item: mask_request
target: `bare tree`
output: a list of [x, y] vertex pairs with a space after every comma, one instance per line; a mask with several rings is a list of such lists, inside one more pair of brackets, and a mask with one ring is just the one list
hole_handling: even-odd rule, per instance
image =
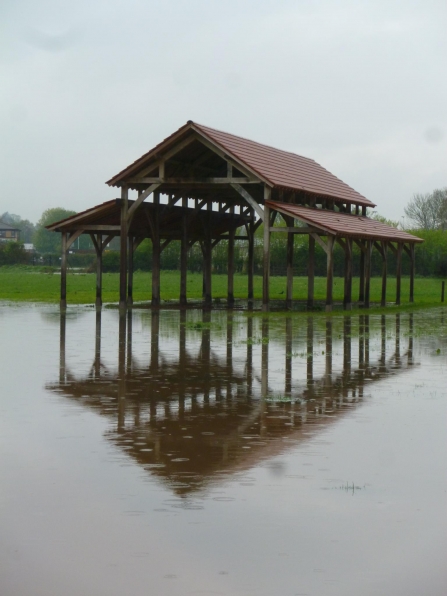
[[432, 193], [424, 194], [415, 194], [409, 204], [404, 208], [405, 214], [416, 226], [417, 228], [430, 230], [437, 229], [447, 229], [447, 188], [434, 190]]
[[438, 211], [438, 228], [443, 230], [447, 230], [447, 186], [446, 188], [434, 190], [432, 194], [433, 200], [437, 207]]

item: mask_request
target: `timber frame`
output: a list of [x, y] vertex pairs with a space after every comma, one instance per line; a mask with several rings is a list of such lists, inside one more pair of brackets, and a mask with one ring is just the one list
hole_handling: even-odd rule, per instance
[[[234, 242], [243, 240], [248, 242], [247, 299], [253, 302], [254, 250], [254, 232], [263, 223], [263, 277], [262, 306], [266, 311], [269, 306], [271, 232], [287, 234], [287, 271], [286, 306], [292, 308], [293, 286], [293, 243], [296, 234], [306, 234], [309, 239], [307, 308], [314, 307], [315, 242], [323, 248], [327, 256], [326, 311], [333, 310], [333, 292], [334, 246], [339, 243], [345, 254], [344, 293], [343, 305], [346, 310], [352, 309], [353, 245], [360, 248], [360, 285], [358, 303], [368, 308], [370, 303], [371, 256], [374, 248], [380, 253], [383, 262], [381, 305], [386, 306], [387, 268], [387, 251], [396, 254], [396, 305], [401, 303], [402, 254], [406, 253], [410, 260], [410, 302], [414, 301], [415, 246], [421, 239], [367, 217], [367, 208], [376, 206], [311, 160], [262, 145], [188, 121], [186, 125], [110, 180], [108, 185], [120, 188], [120, 198], [97, 206], [47, 227], [62, 234], [61, 283], [61, 309], [67, 305], [66, 282], [68, 248], [82, 234], [90, 234], [97, 256], [96, 306], [102, 305], [102, 254], [112, 237], [120, 236], [120, 308], [125, 309], [133, 304], [133, 253], [143, 239], [150, 238], [152, 243], [152, 307], [160, 306], [160, 254], [173, 239], [181, 242], [179, 303], [186, 306], [187, 254], [190, 247], [199, 242], [203, 257], [203, 298], [205, 306], [212, 306], [212, 249], [223, 239], [228, 240], [228, 281], [227, 302], [230, 307], [234, 302]], [[283, 227], [273, 226], [279, 213], [287, 224]]]

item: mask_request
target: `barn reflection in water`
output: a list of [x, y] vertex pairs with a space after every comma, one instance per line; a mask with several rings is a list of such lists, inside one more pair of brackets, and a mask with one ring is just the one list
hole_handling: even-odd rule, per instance
[[194, 322], [194, 351], [186, 340], [191, 329], [185, 312], [180, 312], [175, 332], [178, 339], [178, 351], [175, 358], [165, 355], [163, 334], [160, 330], [160, 311], [150, 313], [150, 358], [147, 366], [141, 366], [133, 356], [132, 323], [135, 312], [119, 318], [118, 366], [112, 370], [104, 365], [101, 358], [101, 312], [96, 312], [96, 336], [94, 361], [88, 375], [76, 376], [66, 361], [66, 317], [61, 314], [60, 369], [59, 383], [50, 383], [46, 387], [99, 413], [111, 422], [106, 437], [151, 474], [162, 480], [179, 496], [199, 490], [229, 474], [245, 470], [309, 439], [363, 403], [367, 395], [368, 386], [390, 376], [402, 374], [414, 365], [413, 344], [413, 319], [411, 314], [401, 321], [401, 315], [375, 317], [373, 334], [369, 315], [343, 317], [342, 321], [309, 317], [301, 322], [300, 339], [296, 338], [295, 319], [286, 316], [272, 331], [270, 318], [238, 317], [237, 329], [247, 333], [243, 342], [234, 339], [235, 322], [231, 312], [226, 313], [224, 328], [218, 340], [212, 340], [213, 326], [210, 311], [204, 311], [201, 320]]

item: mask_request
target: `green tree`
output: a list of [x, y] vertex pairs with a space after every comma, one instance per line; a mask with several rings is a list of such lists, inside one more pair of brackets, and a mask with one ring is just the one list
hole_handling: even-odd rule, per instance
[[77, 212], [71, 210], [67, 210], [62, 208], [51, 208], [46, 210], [45, 210], [36, 225], [36, 230], [33, 237], [33, 242], [37, 250], [41, 253], [60, 253], [61, 249], [61, 241], [60, 234], [48, 231], [45, 226], [46, 226], [71, 216]]
[[374, 220], [388, 225], [395, 228], [399, 228], [400, 226], [398, 221], [391, 220], [381, 215], [376, 211], [374, 210], [370, 211], [368, 210], [367, 214], [369, 218], [370, 218]]

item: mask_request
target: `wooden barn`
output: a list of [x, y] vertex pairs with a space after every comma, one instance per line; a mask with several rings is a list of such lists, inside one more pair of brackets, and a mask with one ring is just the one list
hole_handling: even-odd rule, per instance
[[[287, 234], [287, 279], [286, 304], [291, 307], [293, 284], [293, 244], [296, 233], [308, 235], [308, 280], [307, 303], [311, 309], [314, 303], [315, 242], [323, 248], [327, 256], [326, 311], [333, 307], [334, 246], [337, 242], [344, 250], [344, 309], [352, 309], [353, 244], [360, 248], [360, 286], [358, 302], [367, 308], [370, 304], [371, 256], [374, 249], [380, 253], [382, 260], [382, 306], [386, 304], [387, 252], [392, 251], [396, 256], [396, 303], [400, 305], [402, 258], [405, 253], [410, 261], [410, 303], [414, 298], [415, 244], [423, 240], [408, 233], [367, 217], [367, 209], [376, 205], [350, 187], [313, 160], [188, 121], [185, 125], [109, 180], [107, 185], [121, 189], [121, 196], [51, 225], [47, 229], [62, 233], [61, 286], [61, 308], [66, 307], [67, 250], [80, 234], [90, 234], [97, 253], [97, 307], [102, 303], [102, 256], [104, 249], [113, 237], [120, 236], [120, 308], [132, 305], [133, 271], [133, 252], [146, 237], [151, 239], [153, 250], [152, 279], [152, 306], [160, 305], [160, 254], [173, 239], [181, 242], [179, 302], [186, 305], [187, 253], [193, 244], [199, 243], [203, 254], [204, 302], [209, 306], [212, 301], [212, 249], [223, 239], [228, 240], [228, 305], [234, 304], [234, 250], [236, 231], [242, 228], [236, 239], [246, 241], [248, 249], [247, 300], [253, 301], [254, 253], [254, 233], [263, 222], [263, 309], [269, 309], [270, 240], [272, 231]], [[279, 213], [286, 224], [273, 227]]]

